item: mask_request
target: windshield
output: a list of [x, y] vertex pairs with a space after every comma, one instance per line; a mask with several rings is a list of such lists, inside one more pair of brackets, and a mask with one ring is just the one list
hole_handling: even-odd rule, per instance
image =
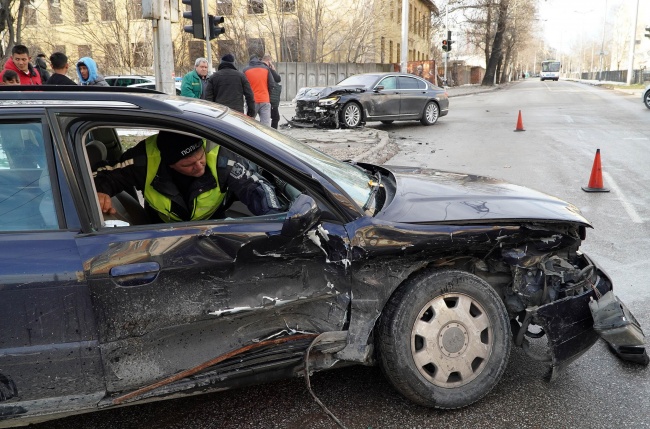
[[363, 86], [367, 88], [372, 87], [377, 80], [379, 76], [372, 74], [366, 74], [362, 75], [357, 75], [351, 76], [343, 80], [336, 85], [340, 86]]
[[367, 202], [371, 194], [372, 189], [370, 184], [372, 177], [358, 168], [350, 164], [342, 162], [273, 129], [262, 125], [258, 122], [238, 114], [229, 114], [221, 119], [239, 128], [244, 128], [259, 138], [276, 146], [300, 159], [314, 169], [333, 181], [351, 197], [359, 207], [363, 207]]
[[542, 65], [542, 72], [559, 72], [560, 70], [560, 62], [543, 62]]

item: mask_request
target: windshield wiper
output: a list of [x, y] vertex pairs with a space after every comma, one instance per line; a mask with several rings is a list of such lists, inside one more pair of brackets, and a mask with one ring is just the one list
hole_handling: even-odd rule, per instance
[[383, 188], [381, 181], [382, 180], [380, 172], [376, 172], [373, 176], [377, 181], [369, 180], [368, 184], [371, 188], [370, 194], [366, 202], [362, 208], [365, 211], [369, 209], [373, 204], [375, 200], [377, 194], [380, 188]]

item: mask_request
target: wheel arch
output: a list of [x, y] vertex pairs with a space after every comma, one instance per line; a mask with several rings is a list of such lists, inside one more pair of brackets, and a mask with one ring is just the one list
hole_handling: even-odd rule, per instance
[[[339, 359], [367, 364], [373, 364], [376, 358], [374, 341], [381, 318], [385, 313], [389, 302], [400, 289], [406, 287], [409, 282], [417, 281], [418, 277], [428, 275], [435, 271], [450, 270], [459, 270], [474, 274], [484, 280], [497, 291], [503, 301], [505, 294], [506, 279], [497, 280], [473, 268], [482, 262], [479, 258], [469, 256], [450, 260], [446, 258], [433, 260], [427, 262], [417, 261], [410, 264], [402, 260], [399, 271], [386, 267], [368, 266], [368, 270], [377, 273], [373, 279], [361, 293], [355, 293], [355, 297], [360, 298], [368, 305], [374, 304], [372, 300], [379, 303], [375, 308], [377, 312], [370, 316], [368, 307], [355, 311], [355, 304], [353, 299], [349, 322], [347, 346], [336, 354]], [[357, 277], [365, 277], [364, 273], [359, 273]], [[383, 288], [378, 287], [376, 283], [382, 283]], [[373, 292], [376, 296], [370, 296]]]

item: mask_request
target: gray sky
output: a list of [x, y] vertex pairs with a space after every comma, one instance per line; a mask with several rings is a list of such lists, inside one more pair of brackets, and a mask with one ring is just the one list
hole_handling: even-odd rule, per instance
[[[602, 40], [604, 27], [606, 33], [611, 31], [611, 27], [615, 22], [615, 13], [622, 6], [632, 19], [637, 0], [539, 0], [539, 16], [542, 20], [541, 25], [544, 30], [545, 41], [552, 46], [566, 52], [573, 45], [577, 45], [583, 40]], [[646, 11], [650, 11], [650, 0], [639, 0], [639, 10], [638, 23], [650, 25], [650, 16], [646, 16]], [[643, 34], [637, 34], [637, 38], [643, 38]], [[607, 7], [607, 15], [604, 14]], [[606, 21], [602, 20], [606, 15]]]

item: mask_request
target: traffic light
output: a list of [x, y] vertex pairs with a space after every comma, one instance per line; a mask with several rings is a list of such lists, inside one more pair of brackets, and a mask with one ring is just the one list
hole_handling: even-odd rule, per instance
[[447, 51], [451, 51], [452, 50], [452, 46], [453, 42], [451, 39], [452, 35], [452, 33], [449, 29], [448, 31], [447, 34], [447, 41], [446, 39], [447, 45]]
[[445, 38], [442, 42], [442, 50], [446, 52], [450, 51], [449, 50], [448, 40], [446, 39]]
[[209, 40], [216, 38], [220, 35], [225, 33], [225, 28], [217, 25], [224, 23], [224, 16], [218, 16], [208, 15], [209, 23]]
[[191, 33], [194, 38], [201, 39], [205, 39], [203, 15], [202, 0], [181, 0], [183, 4], [190, 5], [192, 11], [183, 11], [183, 17], [191, 20], [193, 25], [186, 25], [183, 27], [185, 32]]
[[646, 37], [650, 38], [650, 26], [646, 27], [645, 28], [646, 32], [645, 37]]

